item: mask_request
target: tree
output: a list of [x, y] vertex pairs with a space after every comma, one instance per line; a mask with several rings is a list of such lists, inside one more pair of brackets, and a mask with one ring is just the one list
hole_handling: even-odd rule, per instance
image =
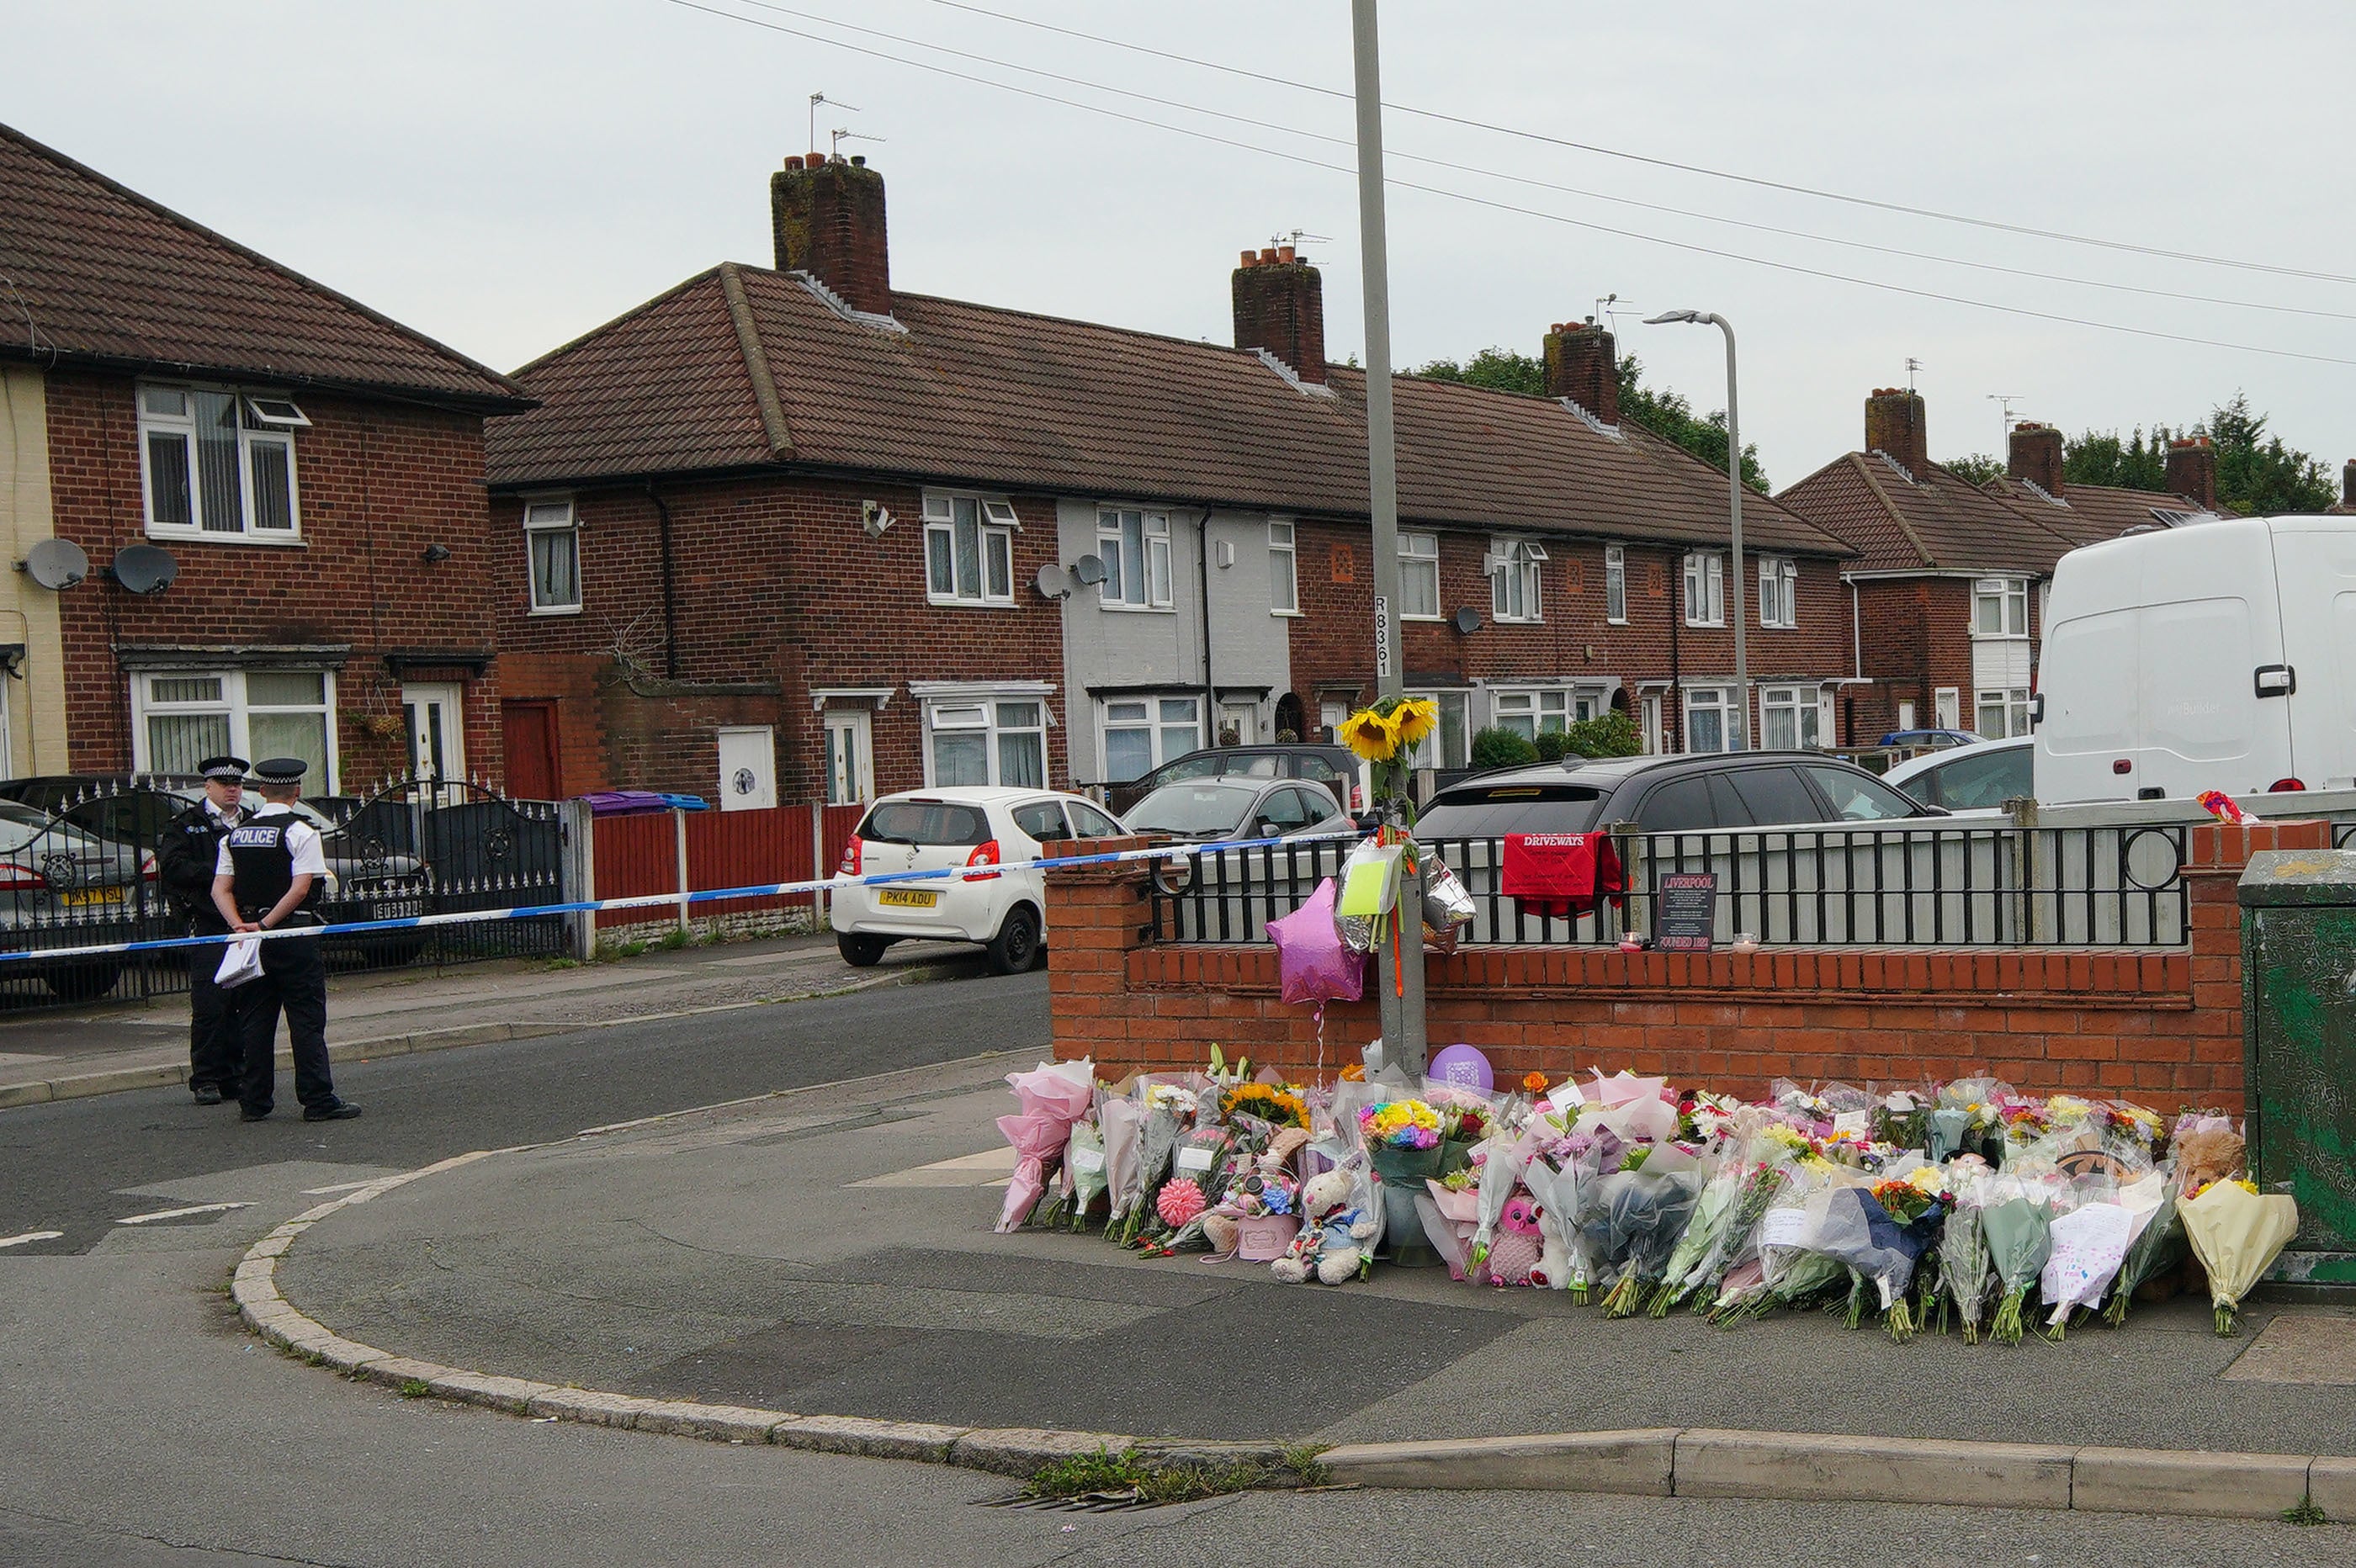
[[1582, 757], [1596, 758], [1641, 755], [1644, 739], [1633, 719], [1626, 712], [1612, 709], [1594, 718], [1572, 722], [1567, 733], [1568, 749]]
[[2165, 453], [2172, 434], [2166, 426], [2154, 425], [2148, 439], [2140, 426], [2124, 443], [2115, 431], [2107, 432], [2086, 432], [2065, 443], [2063, 465], [2064, 483], [2155, 491], [2165, 490]]
[[[1728, 437], [1723, 410], [1697, 418], [1687, 399], [1671, 389], [1652, 389], [1642, 384], [1642, 364], [1632, 353], [1618, 359], [1620, 414], [1723, 471], [1726, 464]], [[1544, 364], [1534, 357], [1494, 347], [1483, 350], [1462, 362], [1437, 358], [1408, 373], [1418, 377], [1535, 396], [1545, 395]], [[1769, 493], [1769, 484], [1754, 443], [1744, 444], [1742, 472], [1745, 485], [1762, 494]]]
[[1510, 730], [1493, 726], [1480, 731], [1473, 735], [1469, 752], [1472, 767], [1485, 770], [1532, 763], [1538, 760], [1538, 752], [1531, 741]]
[[[2231, 400], [2211, 410], [2208, 418], [2180, 435], [2208, 435], [2216, 449], [2220, 504], [2240, 515], [2320, 511], [2338, 499], [2325, 464], [2303, 452], [2288, 448], [2279, 436], [2267, 433], [2267, 416], [2252, 411], [2245, 394], [2238, 391]], [[2063, 473], [2066, 483], [2165, 492], [2168, 448], [2180, 433], [2157, 423], [2147, 432], [2138, 426], [2125, 442], [2115, 432], [2086, 432], [2065, 444]]]
[[1974, 453], [1964, 457], [1945, 460], [1940, 465], [1976, 486], [1983, 485], [1992, 480], [2005, 476], [2008, 471], [2006, 463], [1986, 453]]

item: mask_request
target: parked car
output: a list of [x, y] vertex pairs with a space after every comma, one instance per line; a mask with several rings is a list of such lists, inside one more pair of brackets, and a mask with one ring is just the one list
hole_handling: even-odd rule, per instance
[[1933, 728], [1896, 731], [1883, 735], [1878, 744], [1886, 748], [1942, 748], [1973, 744], [1983, 740], [1977, 733], [1960, 730]]
[[1996, 814], [2007, 800], [2035, 797], [2032, 783], [2033, 738], [2022, 736], [1941, 750], [1901, 763], [1881, 776], [1881, 780], [1923, 805], [1941, 807], [1954, 815]]
[[[47, 775], [0, 782], [0, 798], [112, 841], [151, 852], [169, 820], [204, 797], [202, 779], [166, 775]], [[291, 808], [320, 833], [327, 870], [320, 912], [330, 923], [411, 918], [426, 914], [431, 878], [422, 861], [413, 855], [388, 852], [357, 842], [333, 819], [307, 801], [296, 801]], [[330, 951], [359, 952], [383, 963], [406, 964], [424, 950], [428, 938], [421, 933], [403, 932], [330, 940]], [[167, 904], [158, 899], [148, 912], [157, 920], [171, 918]], [[247, 811], [258, 809], [264, 802], [250, 789], [242, 795]]]
[[2212, 788], [2231, 795], [2356, 787], [2356, 662], [2349, 658], [2356, 599], [2356, 517], [2318, 515], [2215, 519], [2125, 536], [2067, 552], [2055, 568], [2040, 664], [2035, 770], [2040, 801], [2062, 805], [2100, 800], [2188, 799]]
[[1233, 838], [1277, 837], [1314, 831], [1336, 831], [1350, 826], [1338, 803], [1328, 791], [1307, 781], [1222, 776], [1166, 784], [1145, 796], [1123, 817], [1127, 831], [1206, 842]]
[[1166, 763], [1136, 779], [1106, 786], [1106, 805], [1115, 816], [1126, 820], [1131, 809], [1145, 796], [1170, 784], [1217, 777], [1306, 779], [1324, 784], [1343, 809], [1354, 814], [1365, 810], [1370, 801], [1367, 766], [1344, 745], [1312, 743], [1283, 743], [1215, 748], [1194, 751]]
[[1418, 838], [1494, 838], [1509, 833], [1577, 833], [1620, 822], [1633, 822], [1642, 832], [1657, 833], [1826, 824], [1854, 825], [1944, 815], [1911, 799], [1852, 763], [1816, 752], [1661, 755], [1594, 760], [1578, 758], [1487, 773], [1439, 792], [1418, 816]]
[[978, 870], [1037, 859], [1045, 841], [1120, 837], [1124, 828], [1093, 802], [1075, 795], [1032, 789], [966, 786], [907, 792], [881, 798], [869, 808], [850, 840], [839, 869], [842, 876], [931, 869], [977, 868], [974, 876], [840, 887], [831, 893], [831, 923], [843, 958], [856, 966], [873, 965], [890, 944], [905, 939], [982, 943], [999, 974], [1024, 973], [1037, 964], [1045, 936], [1044, 873], [1034, 869]]
[[[133, 844], [102, 837], [21, 804], [0, 799], [0, 942], [11, 950], [122, 943], [140, 937], [139, 916], [155, 903], [155, 859]], [[0, 976], [30, 974], [61, 999], [84, 1001], [112, 990], [125, 966], [120, 956], [99, 955], [47, 963], [11, 964]]]

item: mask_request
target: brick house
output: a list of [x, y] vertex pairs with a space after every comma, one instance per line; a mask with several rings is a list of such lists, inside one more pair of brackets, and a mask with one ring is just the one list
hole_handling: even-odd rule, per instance
[[[1997, 485], [1985, 491], [1928, 459], [1924, 400], [1910, 389], [1879, 389], [1866, 400], [1864, 450], [1846, 454], [1783, 491], [1777, 499], [1862, 553], [1842, 574], [1853, 599], [1858, 684], [1852, 688], [1850, 733], [1867, 742], [1887, 731], [1927, 727], [1972, 730], [1991, 739], [2029, 733], [2037, 638], [2042, 627], [2044, 591], [2061, 554], [2104, 533], [2094, 514], [2044, 504], [2033, 514]], [[2059, 483], [2059, 437], [2056, 432], [2051, 478]]]
[[[867, 795], [947, 782], [1118, 781], [1214, 739], [1309, 734], [1373, 690], [1363, 373], [1325, 361], [1319, 272], [1288, 250], [1250, 252], [1230, 276], [1234, 348], [893, 290], [882, 177], [861, 161], [809, 157], [771, 177], [776, 268], [722, 263], [515, 373], [542, 406], [494, 427], [488, 439], [495, 520], [512, 574], [500, 637], [511, 766], [568, 792], [625, 784], [722, 794], [724, 804]], [[1434, 763], [1461, 763], [1469, 733], [1494, 721], [1532, 732], [1614, 707], [1641, 717], [1656, 745], [1723, 743], [1730, 672], [1723, 475], [1618, 418], [1611, 335], [1580, 323], [1547, 336], [1553, 397], [1401, 379], [1398, 395], [1407, 672], [1448, 709]], [[1850, 548], [1763, 496], [1746, 503], [1747, 542], [1769, 600], [1752, 645], [1768, 738], [1826, 742], [1848, 640], [1837, 572]]]
[[14, 562], [51, 538], [80, 547], [88, 579], [53, 589], [26, 572], [0, 574], [0, 617], [10, 678], [0, 682], [0, 773], [187, 771], [211, 752], [305, 756], [315, 792], [353, 791], [424, 768], [498, 781], [502, 772], [483, 437], [486, 418], [529, 404], [508, 379], [10, 130], [0, 130], [0, 537]]

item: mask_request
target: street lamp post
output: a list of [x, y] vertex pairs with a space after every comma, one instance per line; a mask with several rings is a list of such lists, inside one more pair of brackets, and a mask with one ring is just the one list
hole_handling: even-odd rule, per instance
[[1646, 325], [1678, 323], [1717, 325], [1725, 336], [1727, 370], [1728, 467], [1730, 488], [1731, 604], [1734, 635], [1735, 678], [1739, 699], [1734, 724], [1732, 751], [1751, 750], [1751, 704], [1747, 659], [1741, 504], [1741, 458], [1737, 399], [1737, 361], [1735, 336], [1730, 323], [1720, 315], [1686, 310], [1666, 313], [1647, 320]]

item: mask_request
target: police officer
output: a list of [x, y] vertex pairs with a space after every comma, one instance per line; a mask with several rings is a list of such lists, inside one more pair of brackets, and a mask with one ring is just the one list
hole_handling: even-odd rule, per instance
[[[204, 799], [169, 821], [158, 842], [158, 867], [163, 884], [175, 911], [189, 920], [197, 935], [219, 935], [230, 930], [211, 895], [221, 839], [242, 819], [243, 781], [249, 766], [244, 759], [225, 755], [204, 759], [198, 767], [204, 779]], [[198, 1104], [210, 1105], [238, 1099], [243, 1045], [233, 999], [214, 979], [224, 950], [218, 944], [187, 949], [191, 1015], [191, 1067], [188, 1083]]]
[[[217, 859], [212, 898], [236, 932], [267, 931], [320, 923], [316, 912], [327, 871], [319, 834], [292, 810], [307, 765], [298, 758], [261, 761], [252, 773], [265, 805], [225, 836]], [[335, 1094], [326, 1041], [326, 970], [319, 940], [294, 938], [263, 941], [260, 945], [262, 974], [236, 992], [242, 1040], [241, 1118], [255, 1122], [270, 1115], [274, 1094], [273, 1049], [280, 1012], [286, 1016], [293, 1053], [296, 1091], [306, 1122], [345, 1119], [360, 1115], [360, 1108]]]

